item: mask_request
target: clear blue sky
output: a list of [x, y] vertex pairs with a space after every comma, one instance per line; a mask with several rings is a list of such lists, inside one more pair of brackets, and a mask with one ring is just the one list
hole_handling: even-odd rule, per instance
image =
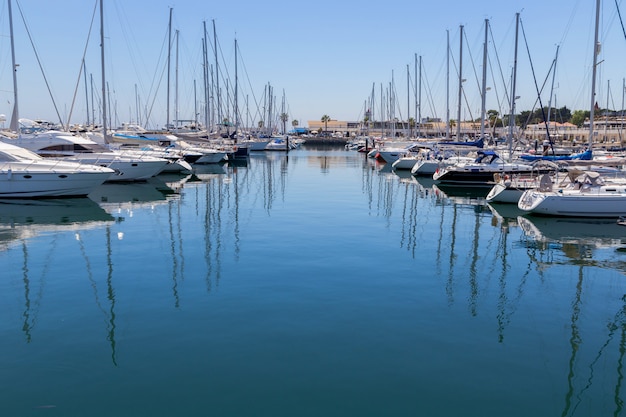
[[[172, 62], [170, 119], [174, 118], [175, 68], [178, 68], [178, 106], [180, 119], [194, 118], [194, 80], [198, 102], [202, 96], [202, 52], [203, 22], [206, 22], [211, 48], [215, 21], [218, 45], [220, 73], [234, 79], [234, 41], [239, 45], [238, 71], [239, 107], [257, 121], [265, 86], [270, 83], [280, 107], [284, 91], [287, 113], [303, 126], [325, 114], [337, 120], [361, 120], [367, 98], [375, 89], [375, 117], [379, 112], [381, 93], [386, 97], [392, 85], [396, 93], [395, 117], [406, 120], [408, 108], [414, 118], [415, 55], [422, 57], [422, 116], [445, 117], [446, 99], [446, 31], [451, 43], [450, 114], [456, 120], [458, 96], [459, 26], [464, 25], [463, 73], [465, 96], [461, 118], [480, 116], [480, 89], [485, 18], [490, 22], [487, 108], [508, 112], [504, 99], [511, 77], [516, 13], [520, 13], [522, 24], [518, 54], [517, 110], [531, 110], [538, 96], [535, 85], [548, 81], [540, 98], [547, 106], [552, 78], [548, 74], [559, 45], [553, 105], [589, 110], [595, 0], [524, 1], [522, 6], [502, 0], [411, 2], [397, 0], [361, 3], [336, 1], [294, 2], [284, 0], [252, 1], [223, 1], [105, 0], [106, 75], [116, 116], [113, 124], [135, 120], [138, 101], [143, 115], [150, 109], [150, 127], [163, 126], [166, 121], [166, 45], [170, 7], [172, 11], [172, 31], [178, 31], [178, 66]], [[16, 49], [20, 117], [35, 118], [68, 120], [85, 50], [87, 77], [93, 77], [97, 97], [101, 89], [98, 4], [96, 0], [13, 0], [13, 20]], [[603, 1], [600, 34], [602, 43], [597, 90], [598, 105], [605, 108], [610, 85], [609, 108], [621, 109], [626, 43], [614, 1]], [[10, 117], [13, 99], [7, 1], [0, 3], [1, 36], [0, 41], [0, 112]], [[70, 122], [79, 123], [86, 121], [86, 90], [81, 78]], [[57, 107], [56, 111], [35, 55], [36, 50]], [[89, 30], [95, 9], [96, 13], [90, 39]], [[412, 84], [407, 90], [407, 66]], [[216, 65], [210, 49], [210, 65]], [[626, 19], [626, 5], [621, 8]]]

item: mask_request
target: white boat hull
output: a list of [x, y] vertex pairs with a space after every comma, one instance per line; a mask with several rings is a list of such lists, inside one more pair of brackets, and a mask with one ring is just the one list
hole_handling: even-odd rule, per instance
[[418, 159], [414, 157], [401, 157], [392, 163], [392, 168], [396, 170], [412, 170], [413, 168], [419, 160], [420, 159]]
[[113, 172], [109, 169], [102, 169], [98, 167], [87, 166], [83, 168], [76, 164], [59, 163], [53, 168], [48, 160], [41, 163], [32, 163], [28, 166], [20, 167], [15, 163], [0, 164], [0, 198], [20, 198], [63, 197], [84, 196], [88, 194], [108, 179]]
[[517, 204], [524, 190], [517, 188], [508, 187], [502, 183], [496, 183], [489, 192], [486, 197], [486, 201], [490, 203], [496, 203]]
[[559, 192], [542, 192], [534, 190], [525, 191], [518, 202], [518, 206], [521, 210], [541, 215], [579, 217], [598, 217], [615, 218], [626, 215], [626, 186], [621, 186], [611, 187], [617, 191], [593, 193], [591, 196], [579, 192], [573, 193], [566, 190]]
[[115, 171], [106, 181], [143, 181], [156, 175], [162, 171], [169, 162], [159, 158], [139, 158], [139, 159], [120, 157], [105, 157], [95, 154], [86, 154], [80, 155], [78, 154], [73, 157], [67, 158], [67, 160], [110, 168]]

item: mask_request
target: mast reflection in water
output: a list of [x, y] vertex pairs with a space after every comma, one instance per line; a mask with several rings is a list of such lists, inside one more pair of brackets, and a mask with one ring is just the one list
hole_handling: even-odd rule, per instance
[[465, 190], [443, 189], [430, 180], [396, 172], [358, 153], [340, 148], [304, 148], [288, 152], [252, 154], [244, 163], [199, 166], [191, 176], [164, 176], [139, 184], [105, 184], [85, 199], [0, 203], [0, 341], [4, 415], [31, 415], [53, 407], [59, 415], [165, 415], [211, 413], [222, 415], [479, 415], [483, 416], [574, 415], [623, 415], [623, 365], [625, 325], [624, 228], [613, 224], [526, 217], [511, 207], [485, 204], [484, 197]]

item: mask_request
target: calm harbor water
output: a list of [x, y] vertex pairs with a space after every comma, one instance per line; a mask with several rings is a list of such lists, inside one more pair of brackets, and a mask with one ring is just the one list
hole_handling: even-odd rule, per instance
[[0, 203], [0, 415], [5, 416], [446, 416], [624, 416], [626, 331], [626, 229], [612, 222], [524, 217], [513, 207], [493, 207], [466, 191], [438, 189], [431, 181], [399, 175], [357, 153], [337, 148], [303, 148], [286, 154], [281, 152], [254, 155], [241, 166], [200, 166], [192, 177], [162, 176], [143, 184], [105, 184], [85, 199]]

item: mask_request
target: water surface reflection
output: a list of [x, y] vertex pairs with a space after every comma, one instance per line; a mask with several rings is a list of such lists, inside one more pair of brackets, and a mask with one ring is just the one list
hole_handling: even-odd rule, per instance
[[0, 205], [1, 249], [0, 313], [1, 367], [7, 415], [32, 415], [40, 404], [51, 404], [66, 415], [122, 415], [132, 410], [154, 416], [202, 412], [209, 401], [213, 412], [224, 415], [298, 415], [305, 408], [315, 415], [349, 414], [362, 416], [430, 414], [435, 415], [622, 415], [625, 330], [623, 228], [609, 223], [566, 221], [525, 216], [512, 206], [488, 205], [480, 194], [440, 187], [431, 180], [398, 174], [358, 153], [304, 148], [287, 153], [251, 155], [245, 164], [201, 166], [190, 176], [161, 176], [142, 184], [106, 184], [88, 197], [58, 209]]

